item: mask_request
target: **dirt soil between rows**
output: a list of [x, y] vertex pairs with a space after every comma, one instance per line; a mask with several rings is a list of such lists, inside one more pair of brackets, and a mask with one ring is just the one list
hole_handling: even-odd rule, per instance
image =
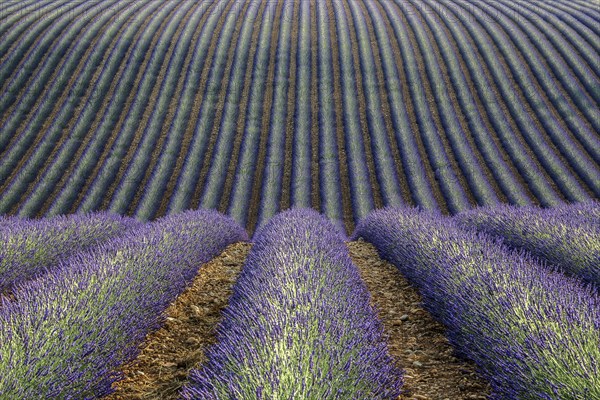
[[[405, 371], [404, 393], [397, 400], [440, 400], [485, 399], [489, 393], [489, 386], [476, 374], [474, 365], [456, 357], [452, 348], [444, 336], [444, 327], [435, 321], [422, 307], [420, 295], [399, 272], [395, 266], [380, 259], [374, 247], [368, 243], [360, 241], [348, 243], [350, 254], [369, 290], [384, 326], [384, 332], [388, 339], [388, 349]], [[166, 311], [167, 319], [162, 328], [148, 335], [138, 358], [121, 369], [126, 377], [114, 385], [116, 391], [106, 399], [177, 399], [181, 387], [185, 384], [189, 371], [207, 361], [204, 353], [215, 341], [216, 329], [251, 245], [247, 243], [238, 243], [230, 246], [220, 255], [200, 268], [199, 272], [192, 284]]]
[[235, 281], [240, 271], [251, 245], [247, 243], [237, 243], [227, 247], [220, 255], [201, 267], [193, 283], [166, 311], [167, 319], [162, 328], [148, 335], [138, 358], [121, 369], [126, 378], [114, 385], [116, 392], [105, 399], [178, 399], [179, 391], [186, 381], [189, 371], [206, 360], [204, 352], [215, 340], [216, 328], [221, 318], [221, 314], [228, 302]]
[[403, 276], [394, 265], [383, 260], [379, 257], [374, 246], [367, 242], [358, 241], [348, 243], [351, 257], [360, 270], [361, 275], [371, 294], [373, 304], [377, 309], [384, 326], [384, 332], [388, 340], [388, 348], [392, 356], [396, 357], [400, 366], [405, 370], [403, 392], [399, 399], [441, 400], [486, 399], [489, 393], [489, 385], [476, 374], [476, 368], [474, 364], [456, 357], [453, 348], [444, 336], [445, 328], [433, 319], [421, 304], [421, 297], [416, 290]]

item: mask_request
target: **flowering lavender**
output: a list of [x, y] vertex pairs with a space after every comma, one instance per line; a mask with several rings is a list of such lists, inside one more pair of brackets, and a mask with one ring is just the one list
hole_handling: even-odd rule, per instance
[[107, 213], [102, 212], [83, 215], [58, 216], [46, 219], [24, 219], [17, 217], [0, 217], [0, 293], [10, 287], [43, 272], [50, 267], [58, 263], [58, 261], [84, 249], [114, 237], [124, 234], [128, 230], [140, 225], [136, 220]]
[[245, 231], [232, 220], [213, 211], [192, 211], [169, 216], [133, 230], [124, 236], [75, 255], [35, 281], [26, 282], [14, 290], [14, 300], [6, 301], [0, 309], [0, 398], [20, 399], [39, 398], [81, 399], [98, 397], [111, 392], [111, 384], [120, 377], [115, 371], [118, 366], [136, 356], [140, 343], [149, 331], [159, 326], [163, 312], [193, 278], [201, 264], [215, 256], [231, 243], [248, 239]]
[[533, 207], [518, 207], [506, 205], [492, 208], [479, 208], [458, 214], [455, 218], [461, 226], [478, 230], [501, 238], [509, 246], [526, 250], [535, 256], [559, 268], [564, 272], [600, 287], [600, 202], [588, 202], [580, 205], [564, 205], [554, 208], [544, 209]]
[[184, 399], [392, 399], [398, 396], [402, 382], [401, 372], [388, 354], [380, 323], [369, 301], [370, 297], [356, 267], [351, 261], [341, 233], [331, 223], [314, 211], [301, 209], [280, 213], [257, 232], [254, 245], [250, 252], [218, 330], [217, 344], [209, 349], [207, 364], [190, 372], [190, 382], [183, 390]]
[[577, 280], [565, 276], [539, 263], [527, 253], [511, 250], [488, 235], [460, 229], [452, 219], [411, 209], [389, 209], [377, 210], [360, 222], [354, 234], [355, 238], [362, 237], [374, 244], [382, 256], [397, 266], [408, 279], [418, 287], [430, 312], [448, 328], [447, 335], [452, 343], [462, 354], [476, 362], [485, 378], [491, 382], [494, 399], [600, 399], [600, 298], [596, 291]]
[[562, 218], [565, 220], [576, 220], [580, 223], [586, 225], [600, 225], [600, 202], [594, 200], [575, 203], [566, 203], [551, 208], [541, 209], [540, 212], [545, 216], [551, 216], [554, 218]]

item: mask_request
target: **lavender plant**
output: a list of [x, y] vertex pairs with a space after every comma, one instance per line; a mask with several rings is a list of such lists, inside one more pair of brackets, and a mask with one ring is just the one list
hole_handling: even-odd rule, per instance
[[558, 217], [564, 220], [577, 220], [577, 222], [586, 225], [593, 225], [600, 226], [600, 202], [593, 200], [591, 201], [563, 204], [551, 208], [543, 209], [542, 213], [546, 216], [550, 215], [555, 218]]
[[111, 384], [121, 376], [114, 370], [121, 364], [132, 359], [138, 353], [138, 346], [150, 330], [158, 327], [163, 317], [163, 312], [192, 279], [201, 265], [219, 253], [230, 243], [248, 239], [245, 231], [232, 220], [213, 211], [192, 211], [163, 218], [134, 230], [125, 236], [76, 255], [63, 262], [59, 268], [16, 289], [13, 300], [5, 301], [0, 310], [0, 398], [20, 399], [39, 398], [74, 399], [95, 398], [112, 392]]
[[458, 223], [464, 227], [471, 228], [502, 238], [505, 243], [512, 247], [523, 249], [568, 273], [600, 287], [600, 225], [598, 217], [600, 213], [600, 202], [588, 202], [577, 206], [563, 205], [555, 208], [545, 209], [533, 207], [525, 207], [521, 208], [507, 205], [493, 208], [479, 208], [462, 213], [455, 217]]
[[297, 209], [279, 214], [259, 229], [243, 270], [234, 287], [234, 292], [218, 330], [217, 344], [208, 349], [208, 363], [190, 372], [190, 382], [182, 392], [184, 399], [395, 399], [399, 395], [402, 382], [401, 372], [388, 354], [380, 323], [369, 301], [369, 294], [359, 275], [358, 269], [351, 261], [341, 233], [333, 224], [314, 211]]
[[500, 242], [484, 234], [463, 230], [451, 219], [413, 209], [388, 209], [374, 211], [358, 225], [353, 238], [363, 237], [374, 244], [383, 258], [395, 264], [408, 279], [418, 287], [430, 312], [448, 328], [447, 335], [454, 346], [465, 356], [476, 362], [483, 376], [490, 381], [493, 391], [492, 399], [600, 399], [600, 296], [591, 287], [542, 265], [527, 253], [510, 250]]
[[101, 212], [83, 215], [58, 216], [52, 218], [35, 220], [15, 217], [3, 217], [0, 221], [0, 293], [19, 283], [38, 275], [55, 265], [61, 260], [75, 253], [109, 239], [123, 234], [132, 228], [140, 224], [133, 219]]

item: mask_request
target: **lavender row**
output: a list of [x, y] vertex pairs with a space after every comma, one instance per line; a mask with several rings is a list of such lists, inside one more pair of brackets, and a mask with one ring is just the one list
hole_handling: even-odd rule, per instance
[[492, 385], [494, 399], [591, 399], [600, 397], [600, 296], [592, 288], [542, 265], [529, 255], [511, 250], [492, 238], [484, 234], [463, 230], [451, 219], [413, 209], [388, 209], [374, 211], [358, 225], [354, 238], [362, 237], [374, 244], [382, 257], [395, 264], [410, 281], [417, 286], [429, 311], [448, 328], [447, 335], [451, 342], [462, 354], [476, 363], [482, 374]]
[[63, 263], [60, 268], [18, 288], [12, 301], [4, 301], [0, 310], [0, 398], [52, 398], [71, 399], [95, 398], [112, 392], [111, 386], [120, 376], [115, 370], [123, 363], [133, 359], [138, 351], [138, 346], [150, 330], [159, 327], [164, 311], [194, 277], [200, 265], [218, 254], [230, 243], [247, 239], [245, 231], [231, 220], [213, 211], [191, 211], [161, 219], [132, 231], [126, 237], [115, 239], [88, 252], [79, 253]]
[[[558, 208], [544, 209], [533, 207], [517, 207], [505, 205], [493, 208], [479, 208], [467, 211], [456, 216], [456, 222], [466, 228], [472, 228], [500, 238], [509, 246], [525, 250], [537, 257], [559, 268], [563, 271], [600, 287], [600, 220], [597, 216], [594, 224], [594, 215], [598, 216], [600, 212], [600, 202], [588, 202], [583, 205], [571, 206], [562, 206]], [[569, 212], [570, 207], [574, 209]]]
[[132, 228], [138, 226], [138, 222], [133, 219], [101, 212], [84, 215], [59, 216], [47, 219], [24, 219], [16, 217], [0, 217], [0, 285], [0, 293], [14, 285], [29, 279], [55, 266], [58, 262], [84, 249], [120, 235]]
[[229, 305], [224, 312], [224, 318], [218, 329], [217, 343], [207, 351], [208, 361], [202, 368], [190, 371], [190, 382], [183, 390], [184, 399], [222, 399], [226, 398], [253, 399], [356, 399], [360, 398], [379, 399], [398, 398], [402, 381], [401, 372], [388, 354], [380, 323], [369, 301], [370, 297], [356, 267], [351, 261], [341, 234], [333, 224], [314, 211], [297, 209], [279, 214], [260, 228], [255, 237], [255, 242], [235, 286]]

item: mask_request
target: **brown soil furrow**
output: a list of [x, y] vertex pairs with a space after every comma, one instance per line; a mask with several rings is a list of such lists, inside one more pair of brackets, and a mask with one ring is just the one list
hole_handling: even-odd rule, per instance
[[392, 50], [398, 71], [399, 77], [403, 91], [402, 95], [410, 122], [412, 132], [419, 152], [419, 156], [421, 160], [434, 197], [441, 212], [445, 214], [449, 214], [448, 205], [445, 198], [442, 193], [431, 164], [429, 155], [425, 147], [419, 126], [415, 108], [410, 92], [410, 87], [404, 67], [403, 56], [400, 50], [400, 45], [390, 21], [394, 16], [389, 15], [380, 3], [376, 2], [376, 6], [378, 7], [390, 39]]
[[[437, 83], [432, 82], [425, 66], [425, 60], [418, 43], [414, 29], [408, 18], [404, 15], [404, 11], [399, 11], [403, 19], [407, 21], [406, 28], [408, 35], [408, 39], [413, 50], [418, 68], [420, 79], [429, 107], [428, 107], [440, 139], [450, 167], [454, 173], [471, 206], [476, 206], [477, 203], [471, 191], [467, 180], [459, 164], [454, 150], [450, 144], [446, 135], [439, 109], [435, 106], [438, 100], [435, 95], [432, 86]], [[410, 9], [405, 12], [415, 13], [414, 5]]]
[[[491, 138], [499, 152], [502, 158], [510, 170], [512, 175], [520, 182], [528, 197], [539, 205], [536, 198], [514, 164], [510, 156], [507, 152], [497, 134], [488, 116], [486, 109], [480, 96], [476, 88], [476, 83], [467, 66], [467, 62], [459, 50], [456, 40], [446, 25], [447, 21], [436, 16], [434, 21], [439, 21], [438, 25], [444, 31], [453, 52], [456, 56], [463, 75], [465, 78], [471, 97], [474, 101], [477, 111], [481, 118]], [[500, 197], [500, 201], [505, 201], [505, 195]]]
[[[293, 19], [291, 30], [291, 44], [290, 49], [289, 72], [287, 99], [286, 126], [285, 133], [285, 149], [283, 157], [284, 161], [283, 172], [283, 177], [281, 190], [280, 209], [283, 210], [290, 208], [292, 204], [291, 193], [293, 161], [294, 153], [293, 147], [295, 134], [295, 117], [296, 91], [298, 64], [297, 62], [298, 50], [300, 17], [299, 2], [294, 2]], [[285, 12], [290, 12], [286, 9]]]
[[368, 243], [360, 241], [348, 243], [350, 254], [371, 294], [372, 304], [376, 307], [386, 335], [390, 354], [397, 359], [401, 367], [405, 370], [403, 392], [399, 399], [430, 399], [440, 400], [485, 399], [490, 391], [488, 384], [476, 374], [476, 367], [472, 362], [460, 359], [456, 356], [453, 348], [445, 337], [445, 327], [433, 319], [431, 315], [423, 308], [420, 296], [415, 288], [403, 277], [395, 266], [380, 259], [374, 247]]
[[[249, 203], [248, 207], [247, 230], [250, 236], [253, 234], [257, 224], [260, 204], [260, 199], [263, 183], [263, 178], [266, 161], [268, 138], [269, 140], [271, 110], [274, 92], [274, 84], [267, 84], [265, 90], [263, 102], [263, 116], [262, 125], [255, 171], [254, 172], [250, 205]], [[277, 50], [278, 48], [283, 2], [279, 1], [276, 8], [271, 36], [270, 46], [269, 63], [266, 82], [274, 82]]]
[[218, 256], [200, 267], [198, 274], [187, 290], [165, 311], [166, 319], [163, 327], [147, 335], [146, 339], [137, 358], [123, 367], [124, 379], [112, 386], [117, 390], [105, 399], [163, 399], [177, 399], [179, 391], [186, 381], [190, 370], [206, 360], [205, 351], [216, 342], [216, 329], [221, 319], [223, 310], [227, 305], [235, 282], [251, 246], [249, 243], [238, 243], [229, 246]]
[[236, 133], [234, 137], [233, 149], [229, 164], [222, 194], [219, 205], [219, 211], [223, 213], [227, 212], [231, 198], [232, 191], [236, 176], [236, 169], [240, 160], [241, 145], [244, 138], [246, 121], [246, 116], [252, 83], [252, 79], [256, 54], [258, 50], [258, 39], [263, 18], [271, 18], [265, 13], [264, 9], [266, 4], [262, 3], [258, 13], [253, 28], [248, 60], [244, 78], [244, 86], [241, 97], [239, 108], [239, 112], [236, 125]]
[[[180, 155], [176, 160], [171, 179], [168, 182], [158, 210], [158, 215], [166, 214], [168, 209], [169, 202], [172, 197], [181, 173], [194, 136], [196, 125], [204, 99], [204, 94], [207, 88], [209, 74], [211, 70], [210, 63], [214, 58], [215, 53], [221, 32], [228, 14], [233, 6], [237, 6], [235, 0], [227, 3], [221, 14], [212, 34], [212, 38], [205, 56], [198, 87], [193, 102], [192, 110], [186, 128], [186, 133], [183, 138], [180, 150]], [[222, 3], [215, 2], [216, 7], [222, 7]], [[212, 12], [218, 12], [214, 8]]]
[[[468, 145], [476, 159], [477, 165], [482, 170], [486, 180], [491, 186], [499, 200], [504, 203], [508, 201], [491, 171], [488, 167], [473, 137], [473, 133], [469, 127], [468, 123], [464, 114], [461, 109], [460, 103], [457, 97], [457, 93], [454, 89], [447, 66], [442, 55], [437, 42], [432, 32], [424, 21], [425, 17], [421, 15], [419, 9], [415, 6], [415, 12], [422, 23], [423, 29], [428, 38], [429, 42], [442, 75], [447, 92], [459, 123], [465, 135], [464, 139], [468, 142]], [[475, 132], [476, 135], [482, 132]]]
[[388, 139], [394, 162], [396, 172], [399, 182], [403, 200], [408, 204], [412, 204], [412, 198], [406, 174], [403, 167], [398, 145], [395, 137], [389, 102], [388, 102], [386, 82], [383, 69], [379, 47], [373, 26], [373, 22], [363, 2], [357, 2], [361, 9], [364, 20], [367, 26], [368, 33], [376, 69], [376, 74], [379, 88], [379, 92], [382, 109], [382, 113], [387, 133]]
[[[167, 114], [163, 122], [158, 139], [150, 155], [150, 159], [144, 175], [128, 208], [127, 215], [133, 215], [138, 207], [139, 203], [143, 196], [158, 161], [169, 134], [169, 129], [176, 113], [179, 102], [178, 94], [182, 93], [185, 79], [178, 79], [177, 85], [166, 112]], [[200, 33], [205, 22], [212, 11], [210, 8], [205, 11], [196, 27], [189, 44], [189, 47], [184, 59], [181, 70], [178, 75], [184, 77], [190, 67], [191, 59], [193, 55], [192, 50], [199, 39]], [[186, 26], [186, 22], [182, 22], [179, 27], [182, 29]], [[193, 9], [192, 14], [197, 11], [198, 5]], [[172, 55], [165, 59], [170, 60]], [[177, 40], [172, 41], [176, 44]], [[213, 7], [216, 3], [211, 4]]]
[[[18, 165], [15, 171], [19, 171], [22, 167], [30, 158], [40, 142], [48, 131], [52, 129], [55, 119], [71, 96], [70, 90], [75, 85], [92, 54], [96, 49], [96, 45], [104, 33], [115, 20], [119, 18], [118, 12], [103, 26], [80, 58], [80, 61], [73, 72], [68, 82], [65, 86], [59, 98], [54, 102], [54, 106], [51, 112], [44, 122], [38, 136]], [[62, 147], [65, 141], [69, 139], [72, 126], [75, 124], [78, 113], [73, 116], [63, 130], [62, 134], [55, 143], [52, 150], [46, 159], [46, 161], [36, 174], [36, 178], [29, 184], [27, 190], [21, 197], [21, 201], [14, 206], [12, 211], [15, 212], [20, 206], [31, 194], [44, 176], [46, 171], [52, 166], [52, 162]], [[77, 163], [71, 162], [64, 171], [61, 178], [62, 184], [56, 185], [54, 192], [45, 202], [41, 209], [37, 214], [38, 217], [42, 217], [52, 202], [58, 192], [57, 189], [63, 185], [68, 179], [72, 170]], [[70, 160], [78, 160], [86, 147], [86, 143], [91, 139], [92, 135], [86, 135], [78, 149], [77, 153]], [[35, 110], [42, 106], [42, 100], [51, 87], [49, 85], [41, 95], [32, 110]], [[67, 60], [65, 57], [58, 66], [48, 82], [54, 82], [56, 75]], [[82, 30], [75, 41], [73, 45], [78, 42], [80, 36], [84, 34], [86, 30]], [[121, 26], [120, 33], [124, 30], [127, 25], [126, 23]], [[22, 124], [23, 129], [26, 123]]]
[[334, 12], [332, 5], [326, 2], [327, 12], [327, 17], [332, 54], [333, 80], [334, 85], [333, 90], [333, 100], [335, 107], [335, 122], [339, 157], [340, 175], [342, 195], [343, 221], [347, 232], [353, 232], [355, 225], [352, 206], [352, 200], [350, 190], [350, 184], [349, 169], [346, 150], [343, 115], [343, 99], [341, 85], [341, 71], [339, 61], [339, 57], [338, 40]]
[[[202, 194], [205, 188], [205, 185], [214, 151], [219, 133], [228, 93], [228, 87], [231, 83], [229, 79], [234, 62], [242, 27], [250, 2], [246, 2], [236, 20], [233, 34], [228, 48], [226, 65], [223, 74], [217, 103], [214, 109], [214, 117], [207, 147], [203, 155], [203, 161], [198, 180], [196, 184], [190, 207], [195, 209], [199, 207]], [[238, 81], [232, 84], [240, 84]]]
[[[169, 46], [160, 66], [158, 76], [150, 94], [145, 94], [148, 98], [142, 117], [137, 126], [132, 142], [128, 145], [128, 150], [124, 158], [120, 162], [119, 169], [115, 178], [104, 195], [102, 209], [107, 209], [127, 171], [131, 165], [139, 147], [151, 116], [155, 109], [163, 82], [166, 74], [169, 61], [172, 56], [178, 39], [196, 7], [189, 7], [182, 18], [177, 23], [177, 28], [170, 39]], [[154, 49], [158, 40], [162, 38], [168, 25], [173, 21], [170, 16], [161, 28], [154, 36], [155, 43], [149, 48]], [[185, 5], [185, 2], [180, 3]], [[147, 53], [152, 53], [152, 50]]]
[[377, 167], [370, 137], [369, 125], [367, 115], [366, 96], [364, 92], [363, 79], [363, 72], [368, 73], [372, 73], [372, 71], [363, 71], [361, 67], [358, 38], [357, 38], [351, 11], [350, 11], [346, 2], [342, 2], [345, 11], [347, 24], [349, 29], [350, 39], [354, 68], [355, 84], [358, 103], [360, 124], [365, 154], [364, 153], [370, 180], [374, 207], [377, 209], [383, 207], [384, 204], [382, 196], [382, 191], [377, 176]]
[[[70, 212], [75, 212], [80, 206], [102, 168], [106, 159], [110, 156], [111, 150], [125, 121], [131, 107], [134, 103], [136, 91], [139, 87], [148, 65], [151, 53], [151, 51], [147, 51], [139, 68], [124, 105], [120, 111], [119, 117], [115, 126], [95, 164], [93, 169], [86, 179], [85, 183], [80, 191], [78, 196], [71, 206]], [[167, 4], [163, 3], [155, 10], [151, 14], [142, 24], [134, 36], [112, 81], [105, 97], [95, 119], [89, 131], [93, 132], [97, 130], [100, 124], [101, 120], [117, 90], [117, 85], [120, 81], [128, 65], [124, 61], [129, 59], [141, 37], [152, 20]], [[124, 25], [115, 38], [106, 54], [111, 53], [118, 42], [120, 36], [127, 25]], [[163, 29], [166, 22], [171, 15], [175, 12], [176, 8], [167, 14], [161, 23], [159, 30]], [[95, 82], [88, 87], [93, 88], [99, 78], [101, 70], [99, 69], [95, 74], [93, 82]], [[149, 46], [149, 49], [153, 48], [160, 35], [155, 34]], [[86, 98], [92, 94], [86, 93]]]
[[319, 137], [319, 109], [318, 86], [318, 38], [317, 34], [318, 30], [316, 16], [316, 6], [312, 0], [310, 6], [310, 30], [311, 68], [311, 180], [312, 184], [311, 191], [311, 198], [312, 208], [321, 212], [320, 174], [319, 161], [319, 148], [320, 144]]

